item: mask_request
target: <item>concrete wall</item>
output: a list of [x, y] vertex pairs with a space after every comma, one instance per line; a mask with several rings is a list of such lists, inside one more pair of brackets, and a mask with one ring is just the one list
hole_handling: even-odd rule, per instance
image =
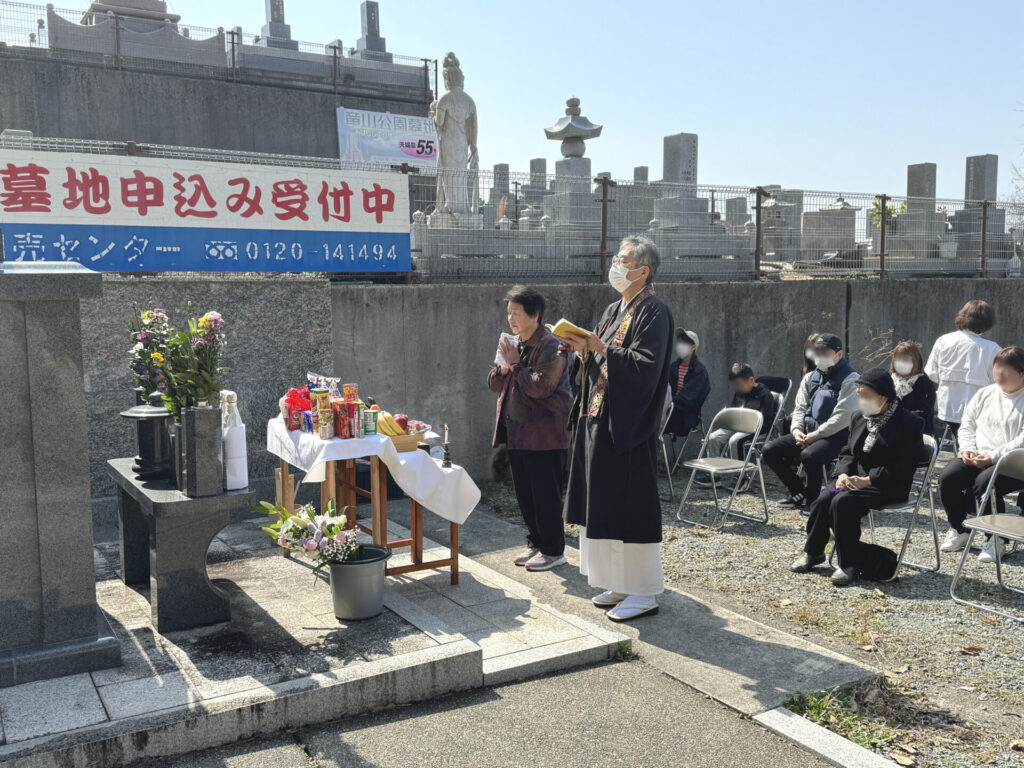
[[36, 136], [104, 140], [120, 140], [256, 152], [336, 157], [338, 149], [335, 109], [340, 106], [426, 116], [428, 105], [349, 97], [295, 88], [240, 84], [213, 79], [125, 71], [6, 57], [0, 59], [0, 128], [31, 130]]
[[[131, 404], [131, 381], [126, 365], [127, 327], [135, 302], [139, 307], [164, 306], [178, 323], [191, 314], [217, 309], [229, 320], [226, 386], [238, 390], [243, 416], [249, 428], [250, 477], [268, 499], [275, 460], [264, 452], [266, 420], [275, 414], [277, 398], [289, 387], [302, 383], [307, 369], [341, 376], [394, 412], [403, 412], [439, 427], [450, 424], [454, 459], [482, 478], [490, 452], [495, 398], [485, 383], [499, 333], [507, 329], [503, 299], [507, 286], [450, 285], [404, 286], [332, 284], [324, 280], [257, 279], [138, 279], [107, 276], [104, 299], [83, 301], [83, 332], [93, 497], [104, 516], [109, 516], [112, 488], [103, 471], [105, 460], [134, 452], [132, 426], [116, 415]], [[732, 397], [726, 376], [731, 362], [750, 362], [758, 373], [799, 377], [803, 339], [812, 331], [831, 331], [847, 339], [853, 364], [863, 370], [901, 338], [921, 340], [927, 353], [935, 337], [953, 328], [953, 316], [968, 298], [983, 298], [995, 304], [1001, 320], [989, 336], [1003, 344], [1024, 342], [1024, 310], [1017, 299], [1022, 283], [1017, 280], [930, 279], [913, 281], [878, 280], [679, 284], [659, 285], [657, 293], [671, 305], [677, 324], [697, 331], [701, 338], [700, 356], [709, 368], [713, 389], [704, 413], [707, 420]], [[544, 286], [550, 322], [562, 317], [591, 326], [616, 295], [607, 285]]]

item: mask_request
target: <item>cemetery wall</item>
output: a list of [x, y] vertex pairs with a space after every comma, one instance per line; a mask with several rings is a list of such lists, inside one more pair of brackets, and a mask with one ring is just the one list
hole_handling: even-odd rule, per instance
[[[485, 479], [495, 412], [495, 396], [486, 388], [486, 376], [493, 359], [498, 333], [506, 328], [503, 298], [507, 286], [453, 285], [400, 286], [331, 284], [327, 280], [135, 278], [105, 276], [103, 299], [83, 301], [83, 333], [93, 498], [98, 522], [113, 520], [113, 490], [102, 469], [106, 459], [134, 452], [132, 425], [116, 415], [131, 404], [131, 385], [126, 362], [126, 330], [134, 304], [168, 308], [175, 323], [214, 308], [228, 319], [229, 346], [225, 354], [226, 386], [237, 390], [249, 436], [250, 475], [264, 498], [271, 498], [274, 460], [265, 453], [265, 423], [276, 411], [276, 401], [286, 388], [302, 381], [307, 369], [339, 375], [396, 412], [403, 412], [439, 427], [450, 424], [453, 456], [479, 479]], [[909, 337], [923, 342], [926, 355], [934, 338], [952, 329], [955, 312], [971, 297], [993, 301], [1001, 320], [989, 336], [1002, 344], [1024, 341], [1024, 309], [1016, 299], [1020, 284], [1013, 280], [931, 279], [927, 280], [810, 280], [806, 281], [669, 284], [658, 286], [658, 294], [671, 305], [677, 324], [697, 331], [702, 341], [699, 355], [708, 367], [714, 388], [704, 411], [707, 419], [732, 396], [725, 374], [733, 361], [750, 362], [758, 373], [798, 377], [802, 342], [811, 331], [832, 331], [846, 338], [854, 365], [864, 369], [895, 342]], [[589, 325], [615, 297], [608, 285], [567, 285], [542, 288], [549, 304], [546, 319], [553, 322], [562, 316]]]
[[337, 157], [338, 151], [335, 111], [338, 106], [426, 116], [427, 105], [339, 95], [296, 88], [246, 84], [174, 74], [146, 73], [6, 57], [2, 58], [3, 87], [0, 91], [0, 128], [31, 130], [36, 136], [114, 141], [120, 140], [218, 149], [325, 157]]

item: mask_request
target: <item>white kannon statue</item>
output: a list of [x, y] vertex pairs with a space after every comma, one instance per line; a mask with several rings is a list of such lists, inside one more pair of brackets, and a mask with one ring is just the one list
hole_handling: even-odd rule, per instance
[[464, 227], [479, 210], [479, 194], [477, 179], [479, 164], [477, 146], [477, 115], [474, 101], [463, 89], [464, 77], [455, 54], [449, 51], [443, 59], [443, 78], [447, 92], [431, 104], [429, 114], [436, 127], [438, 146], [436, 202], [435, 212], [443, 218], [453, 214]]

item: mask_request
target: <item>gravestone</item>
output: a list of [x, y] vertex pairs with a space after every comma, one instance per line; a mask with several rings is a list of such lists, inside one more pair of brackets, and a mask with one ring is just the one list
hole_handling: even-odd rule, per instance
[[697, 184], [698, 138], [697, 134], [685, 133], [665, 136], [663, 142], [663, 181], [669, 183], [695, 186]]
[[649, 178], [649, 170], [647, 166], [638, 166], [634, 168], [634, 183], [647, 183]]
[[392, 55], [386, 51], [386, 39], [380, 35], [379, 7], [377, 2], [366, 0], [360, 4], [362, 36], [357, 41], [355, 57], [388, 62], [392, 62]]
[[998, 156], [993, 154], [966, 157], [965, 182], [965, 200], [975, 202], [989, 201], [994, 202], [997, 198], [997, 188]]
[[0, 263], [0, 392], [5, 393], [0, 408], [0, 489], [0, 514], [5, 530], [0, 547], [0, 687], [120, 665], [120, 646], [96, 603], [86, 415], [79, 301], [102, 296], [102, 276], [72, 262]]
[[285, 23], [284, 0], [266, 0], [266, 9], [267, 23], [262, 27], [261, 36], [263, 44], [267, 47], [291, 50], [298, 50], [298, 42], [291, 39], [290, 25]]

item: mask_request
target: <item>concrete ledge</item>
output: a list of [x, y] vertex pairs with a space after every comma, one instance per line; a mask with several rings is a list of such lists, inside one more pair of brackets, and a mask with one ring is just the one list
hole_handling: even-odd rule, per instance
[[200, 705], [176, 708], [138, 718], [126, 718], [52, 737], [45, 737], [0, 747], [0, 762], [8, 768], [114, 768], [140, 759], [170, 756], [217, 746], [287, 728], [299, 727], [364, 713], [380, 707], [410, 703], [481, 686], [482, 651], [474, 643], [464, 639], [396, 657], [382, 659], [330, 674], [321, 674], [207, 701]]
[[782, 706], [754, 716], [755, 721], [791, 741], [806, 750], [841, 768], [894, 768], [895, 763], [842, 737]]
[[485, 686], [500, 685], [543, 675], [549, 673], [603, 662], [615, 657], [618, 651], [618, 644], [604, 642], [588, 635], [483, 660], [483, 681]]

